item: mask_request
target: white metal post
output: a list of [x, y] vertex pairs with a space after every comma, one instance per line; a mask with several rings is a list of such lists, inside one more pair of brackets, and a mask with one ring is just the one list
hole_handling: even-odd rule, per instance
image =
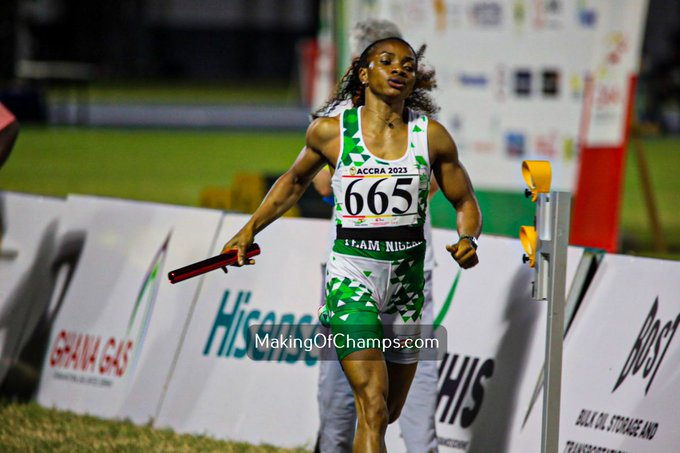
[[545, 384], [544, 388], [541, 449], [542, 453], [557, 453], [559, 443], [559, 431], [564, 315], [566, 280], [567, 251], [569, 236], [571, 195], [566, 192], [539, 193], [536, 211], [536, 230], [539, 237], [536, 252], [536, 280], [534, 284], [533, 297], [537, 300], [546, 300], [548, 305], [547, 310], [545, 360]]

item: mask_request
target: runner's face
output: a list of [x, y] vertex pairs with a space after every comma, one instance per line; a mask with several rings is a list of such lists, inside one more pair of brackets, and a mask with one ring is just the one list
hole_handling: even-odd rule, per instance
[[397, 98], [401, 100], [405, 99], [412, 93], [416, 79], [416, 58], [410, 47], [404, 43], [396, 40], [382, 42], [376, 45], [369, 55], [367, 68], [362, 68], [360, 74], [361, 82], [367, 82], [371, 90], [375, 93]]

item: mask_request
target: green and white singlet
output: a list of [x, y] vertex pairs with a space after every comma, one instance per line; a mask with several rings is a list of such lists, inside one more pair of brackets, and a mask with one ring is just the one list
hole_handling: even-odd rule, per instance
[[430, 168], [427, 141], [428, 117], [409, 112], [407, 148], [403, 156], [395, 160], [380, 159], [370, 152], [363, 140], [361, 129], [361, 108], [345, 110], [341, 117], [342, 148], [331, 180], [336, 202], [335, 215], [338, 236], [326, 268], [326, 303], [340, 361], [355, 350], [382, 348], [386, 360], [399, 363], [413, 363], [418, 360], [418, 351], [412, 340], [419, 338], [424, 286], [423, 267], [426, 247], [422, 229], [426, 219], [430, 177]]

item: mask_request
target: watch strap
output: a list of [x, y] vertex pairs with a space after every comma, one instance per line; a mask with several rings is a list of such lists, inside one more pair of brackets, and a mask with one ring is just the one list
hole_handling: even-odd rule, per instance
[[477, 238], [471, 235], [463, 235], [459, 237], [459, 241], [465, 239], [467, 239], [475, 250], [478, 248], [478, 243]]

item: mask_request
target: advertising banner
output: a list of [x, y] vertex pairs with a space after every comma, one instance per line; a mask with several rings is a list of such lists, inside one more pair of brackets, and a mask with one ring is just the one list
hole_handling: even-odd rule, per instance
[[[9, 192], [0, 192], [0, 385], [4, 381], [10, 369], [30, 371], [29, 376], [17, 375], [29, 397], [37, 382], [32, 382], [42, 363], [35, 363], [25, 349], [41, 333], [54, 308], [52, 302], [58, 303], [59, 288], [63, 285], [63, 279], [58, 278], [61, 265], [55, 260], [65, 255], [67, 245], [57, 235], [59, 220], [66, 200]], [[21, 366], [15, 367], [20, 362]]]
[[194, 278], [172, 287], [166, 277], [167, 271], [209, 257], [222, 214], [216, 211], [92, 197], [70, 196], [67, 202], [60, 230], [62, 235], [78, 234], [85, 240], [82, 254], [62, 304], [58, 308], [51, 330], [37, 399], [41, 405], [109, 418], [128, 418], [137, 423], [147, 423], [155, 414], [177, 350], [181, 341], [186, 320], [190, 315], [201, 278]]
[[[638, 453], [665, 453], [677, 450], [680, 440], [677, 405], [680, 382], [680, 336], [676, 334], [680, 321], [680, 263], [616, 255], [605, 255], [565, 341], [560, 436], [560, 452], [592, 451]], [[525, 443], [521, 451], [535, 451], [531, 444]]]
[[[256, 237], [262, 251], [256, 265], [213, 272], [172, 285], [165, 279], [168, 271], [219, 253], [224, 243], [242, 227], [248, 217], [215, 211], [73, 195], [67, 201], [0, 192], [0, 253], [0, 344], [4, 366], [23, 359], [30, 347], [45, 351], [36, 398], [41, 405], [109, 418], [125, 418], [181, 432], [287, 447], [313, 447], [318, 427], [317, 384], [318, 349], [275, 347], [263, 354], [250, 349], [254, 330], [298, 336], [316, 332], [318, 306], [322, 289], [321, 264], [327, 259], [330, 224], [327, 220], [281, 219]], [[440, 451], [493, 452], [540, 451], [542, 395], [534, 398], [545, 354], [546, 301], [534, 301], [530, 295], [534, 271], [520, 260], [524, 250], [517, 239], [482, 236], [479, 250], [480, 264], [471, 270], [460, 270], [444, 247], [457, 239], [453, 230], [433, 230], [435, 260], [434, 281], [435, 325], [447, 330], [447, 349], [439, 365], [436, 418]], [[607, 254], [601, 262], [565, 340], [561, 405], [560, 452], [594, 451], [636, 453], [673, 451], [680, 441], [674, 422], [680, 360], [676, 331], [680, 323], [680, 263]], [[568, 249], [567, 289], [585, 252], [580, 248]], [[406, 451], [396, 423], [387, 432], [388, 451]], [[291, 330], [301, 325], [310, 325], [310, 331]], [[0, 370], [10, 377], [9, 366]]]
[[596, 23], [582, 19], [576, 1], [543, 2], [527, 1], [437, 1], [433, 2], [352, 0], [347, 2], [345, 23], [348, 29], [357, 21], [372, 17], [387, 19], [398, 24], [405, 38], [415, 47], [427, 44], [426, 60], [437, 72], [438, 87], [434, 96], [441, 109], [438, 119], [454, 137], [462, 160], [475, 180], [476, 187], [488, 190], [516, 190], [521, 188], [521, 181], [514, 176], [523, 159], [549, 159], [553, 165], [553, 187], [557, 190], [569, 190], [573, 188], [577, 159], [578, 136], [582, 106], [583, 80], [591, 62], [590, 47]]
[[[436, 418], [436, 426], [440, 451], [495, 452], [538, 451], [509, 449], [512, 439], [521, 434], [525, 416], [529, 408], [545, 356], [545, 335], [547, 318], [546, 301], [535, 301], [530, 297], [534, 271], [521, 261], [523, 250], [519, 240], [482, 235], [478, 252], [480, 263], [472, 269], [461, 270], [446, 251], [444, 245], [456, 241], [455, 232], [434, 229], [435, 254], [437, 265], [433, 275], [435, 310], [435, 326], [438, 322], [447, 329], [448, 339], [447, 355], [439, 364], [439, 391]], [[583, 252], [581, 248], [569, 248], [566, 274], [568, 290]], [[388, 450], [398, 452], [405, 451], [396, 422], [388, 428]], [[542, 399], [534, 403], [533, 412], [540, 416], [542, 409]], [[537, 434], [540, 446], [540, 421], [539, 417]]]
[[629, 126], [632, 116], [636, 79], [642, 42], [642, 32], [647, 10], [647, 0], [632, 0], [616, 1], [600, 1], [599, 21], [592, 48], [592, 69], [589, 75], [584, 103], [583, 124], [580, 163], [573, 213], [573, 226], [571, 238], [573, 244], [616, 252], [619, 248], [619, 225], [622, 187], [623, 183]]
[[[404, 37], [415, 47], [427, 43], [426, 62], [436, 69], [438, 84], [434, 97], [441, 108], [439, 120], [450, 131], [458, 146], [462, 159], [479, 189], [504, 191], [522, 189], [521, 181], [513, 176], [523, 159], [551, 160], [553, 167], [553, 189], [573, 191], [576, 182], [586, 76], [592, 73], [597, 79], [597, 105], [606, 101], [607, 108], [592, 113], [591, 138], [621, 132], [620, 114], [626, 108], [627, 90], [619, 91], [620, 85], [628, 83], [628, 72], [623, 79], [608, 61], [623, 57], [622, 66], [631, 70], [639, 57], [639, 47], [646, 10], [645, 0], [466, 1], [444, 0], [421, 2], [406, 0], [346, 0], [341, 24], [347, 34], [355, 22], [369, 18], [389, 19], [399, 26]], [[604, 85], [602, 63], [613, 69], [607, 77], [613, 84]], [[348, 66], [351, 57], [346, 51], [339, 65], [342, 70]], [[610, 121], [618, 127], [601, 132], [605, 123]], [[612, 26], [620, 33], [611, 41]], [[608, 86], [619, 90], [615, 97]], [[598, 40], [606, 35], [608, 42]]]
[[639, 70], [644, 25], [646, 18], [647, 0], [602, 1], [598, 11], [599, 25], [595, 31], [591, 68], [590, 85], [585, 109], [586, 133], [584, 145], [590, 148], [623, 146], [629, 124], [628, 109], [634, 94], [630, 85]]
[[[281, 219], [257, 236], [262, 251], [255, 266], [230, 270], [227, 276], [215, 272], [206, 277], [166, 394], [156, 421], [158, 427], [169, 427], [179, 432], [197, 433], [258, 444], [267, 443], [289, 447], [314, 445], [318, 424], [316, 357], [302, 353], [293, 357], [280, 356], [256, 361], [247, 352], [249, 328], [260, 324], [298, 324], [315, 323], [321, 283], [320, 263], [326, 259], [326, 241], [329, 225], [326, 221]], [[518, 240], [485, 236], [480, 247], [481, 264], [476, 269], [461, 271], [445, 250], [445, 244], [455, 241], [455, 232], [435, 229], [434, 240], [438, 265], [434, 273], [435, 320], [448, 330], [448, 352], [440, 363], [439, 398], [436, 417], [441, 449], [477, 451], [503, 451], [521, 424], [534, 391], [544, 358], [545, 303], [532, 300], [530, 296], [533, 271], [521, 262], [523, 250]], [[229, 239], [246, 222], [246, 217], [228, 215], [225, 219], [216, 248]], [[396, 424], [388, 429], [388, 451], [406, 451]], [[568, 278], [570, 282], [583, 250], [575, 248], [569, 252]], [[491, 438], [482, 434], [491, 428], [499, 435]]]
[[[321, 264], [327, 259], [327, 240], [330, 223], [326, 220], [280, 219], [258, 235], [256, 239], [262, 250], [254, 266], [229, 269], [229, 273], [214, 272], [206, 276], [161, 409], [156, 419], [156, 427], [169, 427], [181, 433], [196, 433], [257, 444], [266, 443], [285, 447], [314, 446], [318, 424], [317, 395], [317, 357], [301, 349], [298, 354], [275, 353], [256, 361], [246, 354], [246, 340], [249, 328], [255, 325], [282, 326], [316, 324], [322, 286]], [[247, 216], [226, 215], [213, 252], [217, 252], [246, 222]]]

